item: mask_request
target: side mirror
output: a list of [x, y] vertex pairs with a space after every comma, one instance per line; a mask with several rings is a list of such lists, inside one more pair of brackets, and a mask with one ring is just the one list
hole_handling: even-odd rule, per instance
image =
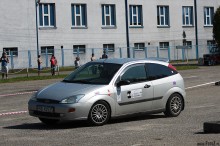
[[125, 85], [129, 85], [130, 83], [130, 81], [128, 80], [122, 80], [117, 83], [117, 87], [119, 87]]

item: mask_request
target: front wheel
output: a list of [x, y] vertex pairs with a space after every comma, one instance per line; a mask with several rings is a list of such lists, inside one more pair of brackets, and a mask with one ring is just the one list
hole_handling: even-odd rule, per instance
[[47, 125], [54, 125], [58, 123], [59, 121], [60, 120], [53, 119], [39, 118], [39, 120], [43, 123]]
[[183, 108], [183, 97], [182, 99], [181, 95], [174, 93], [176, 94], [172, 94], [169, 98], [166, 105], [166, 112], [165, 110], [164, 114], [169, 117], [174, 117], [178, 116], [181, 112]]
[[108, 122], [108, 121], [110, 117], [110, 110], [109, 106], [106, 102], [102, 101], [98, 101], [100, 102], [95, 103], [92, 107], [90, 111], [88, 119], [89, 119], [89, 123], [90, 122], [94, 125], [99, 126], [103, 125]]

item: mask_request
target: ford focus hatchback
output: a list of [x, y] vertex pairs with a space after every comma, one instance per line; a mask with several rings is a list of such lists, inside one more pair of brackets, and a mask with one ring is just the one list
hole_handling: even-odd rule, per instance
[[162, 112], [167, 116], [175, 117], [179, 115], [184, 108], [184, 99], [186, 95], [185, 91], [183, 78], [181, 76], [172, 65], [167, 62], [144, 59], [102, 59], [86, 63], [66, 77], [63, 81], [50, 85], [40, 90], [33, 95], [32, 96], [28, 103], [29, 115], [37, 117], [44, 123], [47, 124], [55, 124], [60, 121], [71, 120], [87, 120], [94, 125], [102, 125], [108, 122], [110, 118], [140, 113], [160, 113]]

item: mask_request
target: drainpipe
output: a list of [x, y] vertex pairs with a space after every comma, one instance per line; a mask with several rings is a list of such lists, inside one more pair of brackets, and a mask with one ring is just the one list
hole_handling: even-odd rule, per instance
[[127, 0], [125, 0], [125, 11], [126, 25], [126, 35], [127, 49], [127, 57], [130, 58], [130, 52], [129, 39], [129, 32], [128, 19], [128, 5]]
[[197, 0], [194, 0], [195, 16], [195, 30], [196, 44], [196, 59], [200, 58], [199, 57], [198, 43], [198, 29], [197, 16]]

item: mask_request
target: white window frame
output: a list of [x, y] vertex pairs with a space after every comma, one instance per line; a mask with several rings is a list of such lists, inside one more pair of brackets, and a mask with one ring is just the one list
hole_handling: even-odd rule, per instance
[[[4, 49], [3, 47], [3, 52], [5, 50], [7, 54], [8, 58], [9, 57], [11, 56], [11, 52], [13, 52], [12, 56], [18, 56], [18, 47], [5, 47]], [[14, 51], [10, 51], [13, 50], [14, 49]], [[1, 54], [0, 53], [0, 55], [1, 55]]]
[[[55, 8], [55, 5], [50, 3], [46, 3], [44, 4], [43, 2], [42, 4], [42, 19], [43, 25], [41, 26], [40, 25], [39, 23], [39, 27], [50, 27], [54, 27], [55, 25], [56, 24], [52, 25], [51, 26], [51, 22], [50, 19], [51, 19], [50, 16], [50, 12], [51, 14], [50, 9], [50, 5], [54, 5]], [[47, 5], [48, 9], [48, 14], [46, 14], [44, 13], [44, 9], [45, 5]], [[45, 17], [48, 17], [48, 25], [45, 25]], [[54, 17], [55, 19], [55, 16]]]
[[[137, 51], [143, 51], [145, 48], [145, 43], [134, 43], [134, 49]], [[141, 46], [140, 48], [140, 45], [144, 45], [144, 47]], [[136, 47], [136, 45], [137, 45], [137, 46]]]
[[[161, 50], [166, 49], [170, 48], [169, 47], [169, 42], [163, 42], [159, 42], [159, 47]], [[166, 44], [168, 44], [168, 46], [164, 44], [168, 43]]]
[[[103, 12], [104, 16], [104, 23], [103, 27], [110, 26], [111, 27], [115, 27], [115, 23], [114, 25], [112, 21], [112, 15], [111, 17], [112, 11], [112, 7], [116, 7], [113, 5], [105, 4], [103, 5], [102, 5], [104, 9], [103, 11], [105, 12]], [[109, 14], [106, 13], [106, 7], [110, 8], [109, 9]], [[107, 25], [107, 17], [109, 17], [109, 25]], [[114, 14], [115, 16], [115, 11]]]
[[[159, 11], [158, 9], [159, 15], [158, 13], [159, 17], [159, 22], [158, 26], [169, 26], [169, 18], [167, 24], [166, 23], [166, 7], [169, 11], [169, 6], [158, 6]], [[163, 25], [161, 20], [163, 19], [164, 21], [163, 20], [164, 24]], [[161, 9], [162, 7], [163, 14], [161, 13]], [[168, 16], [167, 16], [168, 18], [170, 17]]]
[[[140, 8], [143, 6], [139, 5], [129, 5], [132, 7], [130, 7], [132, 10], [131, 9], [132, 13], [131, 12], [132, 17], [131, 15], [132, 21], [131, 19], [132, 24], [129, 25], [132, 26], [140, 26], [144, 25], [142, 23], [142, 19], [144, 18], [141, 18], [141, 22], [140, 23], [142, 24], [139, 25], [138, 22], [138, 18], [143, 16], [142, 15], [143, 12], [141, 12], [141, 16], [140, 17], [138, 13], [139, 9]], [[136, 17], [136, 22], [137, 24], [136, 25], [133, 23], [135, 23], [133, 18]], [[136, 14], [134, 14], [134, 7], [136, 7]]]
[[[183, 6], [182, 12], [183, 10], [183, 15], [185, 22], [185, 24], [183, 21], [183, 26], [193, 26], [193, 20], [191, 23], [191, 18], [192, 20], [194, 19], [190, 17], [194, 15], [190, 13], [193, 13], [193, 7], [191, 6]], [[187, 17], [188, 19], [188, 25], [187, 22]]]
[[[211, 13], [213, 12], [211, 10], [215, 8], [213, 7], [204, 7], [205, 23], [204, 26], [213, 26], [213, 25], [212, 18], [213, 20]], [[209, 11], [209, 16], [207, 12], [207, 11]], [[209, 25], [208, 23], [208, 19], [210, 23]]]
[[[54, 46], [41, 46], [41, 54], [45, 54], [46, 54], [46, 48], [47, 50], [47, 54], [49, 55], [55, 54], [54, 53], [54, 49], [55, 51]], [[44, 52], [45, 49], [45, 53]], [[42, 50], [43, 50], [43, 51], [42, 52]]]
[[[107, 44], [103, 44], [103, 51], [107, 49], [108, 49], [108, 52], [115, 52], [115, 44]], [[113, 45], [114, 47], [113, 48], [109, 46]], [[104, 46], [106, 45], [106, 47]]]
[[[78, 53], [78, 51], [75, 51], [75, 49], [79, 49], [79, 54], [85, 54], [86, 53], [86, 45], [73, 45], [73, 54], [77, 54]], [[83, 47], [80, 47], [80, 46], [83, 46]], [[75, 48], [77, 46], [77, 48]], [[81, 50], [83, 50], [82, 52]], [[85, 47], [83, 48], [83, 47]], [[81, 49], [81, 50], [80, 49]]]
[[[83, 20], [82, 16], [83, 18], [82, 13], [82, 6], [86, 4], [72, 4], [74, 7], [74, 11], [75, 19], [74, 17], [75, 21], [75, 22], [74, 26], [72, 23], [72, 27], [86, 27], [86, 22], [84, 26], [82, 23], [82, 18]], [[79, 14], [76, 14], [76, 6], [79, 6], [79, 10], [80, 10]], [[78, 17], [80, 17], [80, 25], [77, 25], [77, 21], [78, 23], [77, 18]], [[85, 8], [86, 10], [86, 7]]]

